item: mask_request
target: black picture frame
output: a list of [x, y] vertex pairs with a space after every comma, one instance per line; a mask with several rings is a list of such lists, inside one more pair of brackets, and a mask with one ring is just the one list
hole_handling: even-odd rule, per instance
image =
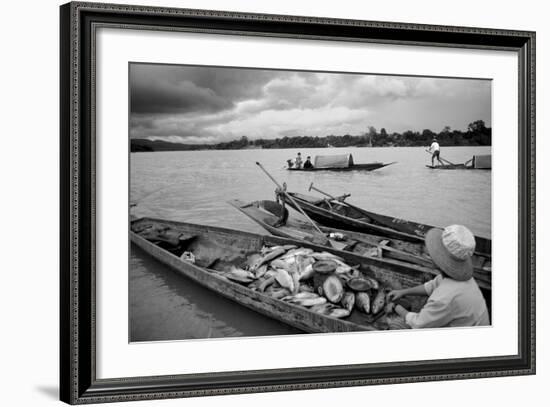
[[[290, 16], [237, 13], [231, 12], [73, 2], [60, 6], [60, 152], [61, 156], [60, 175], [61, 186], [60, 225], [60, 397], [62, 401], [72, 404], [91, 403], [320, 388], [531, 374], [535, 374], [535, 32], [521, 31]], [[517, 52], [519, 61], [519, 166], [518, 170], [519, 190], [519, 287], [519, 349], [516, 355], [462, 359], [301, 368], [129, 378], [96, 379], [95, 317], [95, 94], [94, 37], [96, 27], [113, 26], [136, 30], [167, 30], [340, 41], [351, 41], [512, 51]]]

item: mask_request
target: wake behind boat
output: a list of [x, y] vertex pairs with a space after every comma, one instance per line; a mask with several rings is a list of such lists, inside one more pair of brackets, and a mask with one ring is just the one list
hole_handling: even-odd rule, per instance
[[290, 171], [371, 171], [388, 166], [396, 162], [387, 163], [377, 162], [370, 163], [356, 164], [355, 165], [352, 154], [342, 154], [338, 155], [319, 155], [315, 156], [314, 162], [309, 165], [307, 163], [303, 165], [294, 165], [291, 160], [288, 160], [289, 165], [286, 169]]
[[[236, 230], [149, 218], [141, 218], [131, 222], [131, 241], [153, 257], [182, 275], [231, 300], [260, 313], [307, 332], [339, 332], [381, 330], [402, 328], [393, 326], [391, 316], [386, 314], [383, 306], [372, 309], [370, 303], [364, 303], [365, 298], [382, 299], [387, 291], [422, 284], [434, 277], [431, 273], [413, 273], [398, 264], [383, 260], [377, 261], [351, 253], [296, 240], [272, 236], [260, 235]], [[412, 310], [419, 310], [425, 300], [419, 299], [410, 302]], [[355, 292], [362, 300], [353, 305], [349, 300]], [[330, 262], [339, 266], [326, 275]]]

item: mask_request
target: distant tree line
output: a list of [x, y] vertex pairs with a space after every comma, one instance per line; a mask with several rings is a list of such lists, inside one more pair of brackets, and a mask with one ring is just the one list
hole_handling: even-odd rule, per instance
[[428, 146], [435, 136], [441, 146], [491, 146], [491, 128], [486, 126], [484, 120], [478, 120], [469, 124], [466, 131], [452, 130], [449, 126], [445, 126], [438, 134], [427, 128], [421, 132], [408, 130], [402, 133], [394, 132], [389, 134], [383, 127], [379, 131], [371, 126], [363, 135], [351, 135], [347, 134], [342, 136], [330, 135], [322, 137], [302, 136], [249, 140], [245, 135], [239, 139], [215, 144], [190, 144], [172, 143], [159, 140], [153, 141], [145, 139], [131, 139], [131, 152], [148, 151], [179, 151], [202, 150], [227, 150], [259, 148], [270, 149], [305, 148], [344, 147], [381, 147]]

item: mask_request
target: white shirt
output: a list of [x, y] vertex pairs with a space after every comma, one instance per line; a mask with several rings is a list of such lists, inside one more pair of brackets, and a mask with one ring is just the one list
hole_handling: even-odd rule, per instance
[[438, 143], [437, 142], [433, 142], [430, 147], [430, 151], [432, 152], [441, 150], [440, 149], [440, 147]]
[[490, 325], [487, 307], [482, 294], [477, 284], [473, 278], [466, 281], [459, 281], [449, 278], [444, 278], [439, 275], [432, 280], [425, 283], [424, 287], [429, 296], [428, 300], [424, 306], [418, 313], [410, 312], [406, 314], [405, 321], [412, 328], [446, 327], [455, 326], [471, 326]]

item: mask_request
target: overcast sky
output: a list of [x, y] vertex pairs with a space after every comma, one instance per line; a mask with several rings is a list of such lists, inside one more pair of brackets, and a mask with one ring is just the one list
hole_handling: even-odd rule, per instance
[[454, 129], [464, 130], [470, 122], [480, 119], [491, 125], [491, 82], [487, 80], [446, 79], [354, 74], [342, 74], [167, 65], [132, 64], [130, 68], [130, 101], [131, 105], [130, 134], [132, 138], [164, 139], [169, 141], [189, 143], [212, 143], [231, 140], [245, 136], [251, 139], [304, 135], [313, 136], [361, 134], [370, 126], [392, 132], [429, 129], [439, 133], [447, 125]]

